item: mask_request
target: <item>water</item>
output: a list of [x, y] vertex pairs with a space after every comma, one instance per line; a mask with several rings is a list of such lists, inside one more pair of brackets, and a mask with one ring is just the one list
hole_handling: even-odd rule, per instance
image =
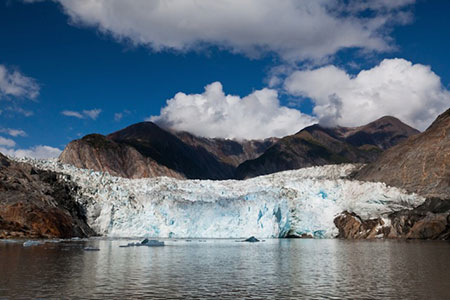
[[[259, 243], [243, 243], [232, 240], [218, 240], [166, 241], [167, 246], [155, 248], [140, 247], [130, 248], [118, 248], [131, 240], [95, 240], [52, 243], [24, 248], [21, 243], [10, 243], [0, 242], [0, 298], [114, 298], [118, 299], [133, 298], [231, 298], [278, 299], [282, 298], [335, 299], [387, 298], [398, 299], [450, 299], [450, 242], [362, 241], [330, 240], [269, 240]], [[101, 251], [82, 251], [85, 246], [99, 247]]]

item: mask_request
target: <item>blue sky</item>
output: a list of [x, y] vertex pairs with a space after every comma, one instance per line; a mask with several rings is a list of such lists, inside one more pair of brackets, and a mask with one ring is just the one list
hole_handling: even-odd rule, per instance
[[[134, 1], [128, 1], [125, 8], [107, 1], [93, 9], [89, 0], [60, 2], [56, 1], [1, 1], [0, 6], [0, 64], [3, 68], [3, 80], [0, 71], [0, 151], [16, 155], [53, 156], [71, 140], [93, 132], [106, 134], [150, 117], [161, 125], [205, 136], [232, 138], [260, 138], [293, 133], [310, 124], [357, 126], [389, 113], [422, 130], [441, 112], [450, 106], [450, 48], [449, 1], [425, 1], [399, 0], [396, 7], [375, 0], [370, 7], [362, 7], [363, 2], [344, 1], [335, 6], [323, 6], [304, 7], [289, 8], [289, 2], [265, 1], [257, 3], [258, 7], [239, 7], [239, 2], [222, 7], [188, 5], [180, 9], [174, 1], [162, 10], [151, 6], [134, 8]], [[49, 146], [37, 150], [38, 145]], [[208, 17], [219, 13], [220, 17]]]

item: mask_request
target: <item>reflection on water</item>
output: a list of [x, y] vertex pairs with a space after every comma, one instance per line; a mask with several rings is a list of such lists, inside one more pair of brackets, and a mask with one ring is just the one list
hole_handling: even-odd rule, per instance
[[[119, 244], [125, 244], [130, 241], [106, 240], [91, 240], [86, 242], [72, 242], [52, 243], [24, 248], [20, 243], [0, 243], [0, 298], [70, 298], [79, 297], [92, 299], [109, 297], [120, 298], [210, 298], [216, 296], [222, 298], [287, 298], [292, 297], [341, 299], [345, 298], [450, 299], [450, 242], [362, 241], [322, 240], [269, 240], [259, 243], [242, 243], [232, 240], [182, 241], [166, 241], [166, 247], [149, 248], [145, 247], [119, 248]], [[86, 245], [99, 247], [100, 251], [91, 252], [83, 251]]]

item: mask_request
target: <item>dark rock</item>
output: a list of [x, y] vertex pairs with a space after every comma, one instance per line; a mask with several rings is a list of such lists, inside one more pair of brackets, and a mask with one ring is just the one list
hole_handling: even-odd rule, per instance
[[286, 234], [285, 238], [292, 239], [310, 239], [314, 238], [313, 235], [305, 233], [299, 234], [296, 232], [292, 230], [291, 230]]
[[259, 240], [253, 236], [250, 237], [243, 241], [246, 242], [251, 242], [251, 243], [255, 242], [259, 242]]
[[5, 168], [9, 167], [10, 166], [10, 162], [9, 159], [0, 153], [0, 167]]

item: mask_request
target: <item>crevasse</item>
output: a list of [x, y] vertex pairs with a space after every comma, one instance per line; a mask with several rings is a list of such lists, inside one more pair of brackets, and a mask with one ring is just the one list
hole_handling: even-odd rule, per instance
[[241, 181], [181, 180], [165, 177], [138, 179], [128, 179], [110, 176], [106, 173], [80, 169], [59, 163], [55, 160], [36, 160], [26, 159], [26, 161], [40, 168], [52, 170], [66, 174], [81, 187], [76, 199], [86, 208], [89, 225], [99, 234], [112, 237], [136, 237], [147, 236], [151, 237], [196, 238], [239, 238], [253, 236], [264, 238], [284, 237], [288, 232], [300, 234], [306, 233], [318, 238], [330, 238], [338, 234], [333, 219], [344, 210], [352, 211], [364, 218], [383, 217], [389, 212], [418, 205], [424, 201], [422, 197], [379, 183], [362, 182], [346, 179], [349, 174], [360, 166], [348, 164], [306, 168], [293, 171], [287, 171]]

